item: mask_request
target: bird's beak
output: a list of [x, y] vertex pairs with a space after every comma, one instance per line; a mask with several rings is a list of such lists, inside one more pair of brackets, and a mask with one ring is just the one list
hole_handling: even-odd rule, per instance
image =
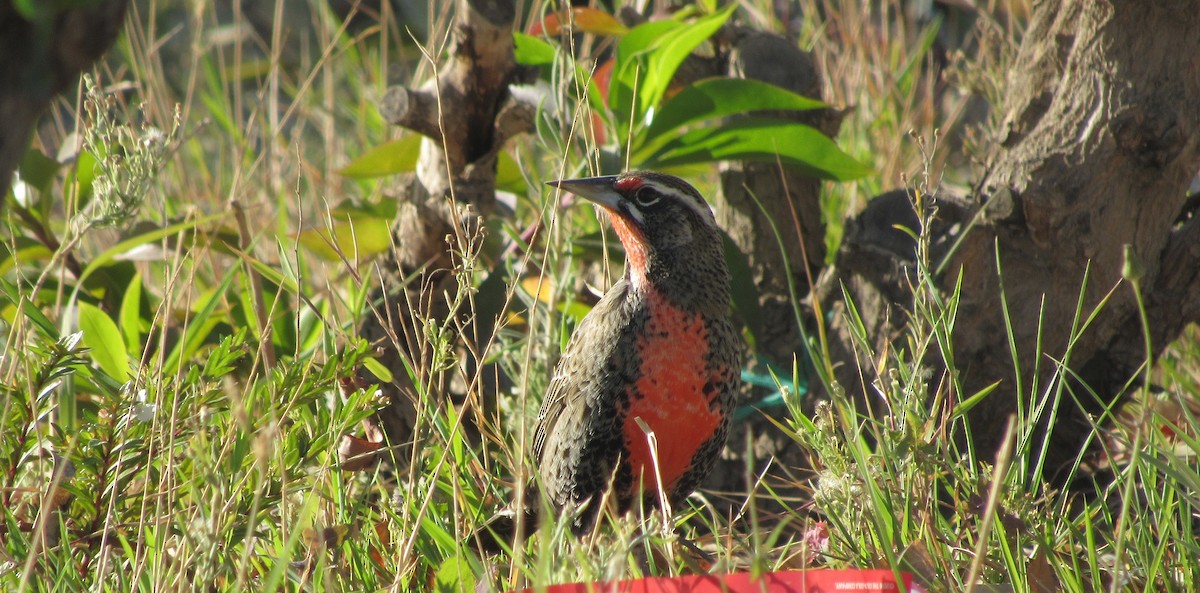
[[613, 188], [618, 176], [603, 176], [598, 177], [564, 180], [547, 182], [548, 185], [564, 190], [593, 202], [614, 211], [619, 211], [618, 205], [623, 197]]

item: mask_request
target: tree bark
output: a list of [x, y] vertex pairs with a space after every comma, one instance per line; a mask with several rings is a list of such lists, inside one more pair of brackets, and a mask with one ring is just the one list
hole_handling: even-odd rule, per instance
[[[1196, 217], [1183, 217], [1189, 183], [1200, 169], [1200, 77], [1195, 56], [1200, 55], [1200, 13], [1191, 1], [1104, 1], [1039, 2], [1008, 82], [1000, 140], [967, 208], [947, 201], [934, 236], [947, 245], [977, 217], [950, 258], [940, 285], [946, 290], [961, 281], [962, 292], [954, 333], [954, 356], [966, 397], [998, 381], [1000, 385], [969, 414], [978, 452], [996, 451], [1006, 418], [1044, 394], [1029, 392], [1034, 380], [1044, 388], [1062, 362], [1069, 378], [1054, 426], [1043, 426], [1050, 439], [1047, 467], [1051, 473], [1068, 468], [1077, 457], [1099, 412], [1128, 393], [1127, 385], [1147, 359], [1134, 291], [1121, 277], [1127, 247], [1145, 270], [1140, 280], [1151, 328], [1152, 356], [1159, 354], [1198, 314], [1200, 238]], [[874, 200], [855, 222], [835, 265], [822, 281], [822, 295], [834, 301], [843, 282], [881, 345], [903, 326], [905, 298], [892, 293], [898, 283], [863, 262], [863, 253], [873, 253], [875, 268], [903, 269], [912, 263], [911, 241], [880, 250], [876, 239], [887, 234], [896, 200]], [[839, 326], [834, 333], [839, 352], [853, 360], [850, 332]], [[1017, 360], [1012, 361], [1003, 309], [1007, 302]], [[1080, 332], [1089, 313], [1107, 299], [1093, 320]], [[1082, 301], [1082, 318], [1075, 312]]]

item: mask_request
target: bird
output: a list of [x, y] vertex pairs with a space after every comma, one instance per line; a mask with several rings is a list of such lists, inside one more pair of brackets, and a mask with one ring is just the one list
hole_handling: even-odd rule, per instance
[[627, 255], [624, 273], [579, 324], [557, 364], [541, 405], [532, 439], [531, 458], [539, 474], [526, 490], [524, 508], [502, 511], [474, 533], [477, 549], [491, 553], [501, 551], [500, 543], [513, 544], [521, 520], [526, 537], [536, 530], [542, 506], [560, 513], [574, 511], [571, 528], [577, 535], [590, 531], [605, 498], [614, 501], [620, 514], [639, 504], [660, 508], [661, 492], [670, 508], [678, 508], [711, 471], [725, 444], [739, 388], [744, 345], [730, 308], [731, 277], [726, 264], [722, 234], [709, 204], [693, 186], [680, 178], [651, 171], [632, 171], [617, 175], [553, 181], [547, 184], [589, 200], [604, 210]]

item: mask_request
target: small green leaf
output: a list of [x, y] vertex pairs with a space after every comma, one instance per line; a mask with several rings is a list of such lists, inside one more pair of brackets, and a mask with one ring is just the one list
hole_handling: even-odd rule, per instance
[[121, 331], [124, 338], [124, 342], [129, 352], [137, 352], [141, 346], [141, 310], [142, 276], [138, 271], [128, 285], [122, 298], [119, 314]]
[[827, 137], [818, 130], [798, 123], [768, 119], [746, 119], [718, 127], [693, 130], [665, 144], [647, 159], [634, 159], [647, 168], [664, 168], [686, 164], [732, 160], [747, 160], [765, 162], [778, 162], [797, 167], [823, 179], [846, 181], [866, 176], [871, 170], [842, 151]]
[[554, 46], [541, 38], [518, 32], [514, 32], [514, 58], [518, 64], [530, 66], [539, 66], [553, 63], [556, 53]]
[[94, 305], [80, 301], [78, 305], [79, 327], [83, 334], [82, 343], [91, 350], [91, 355], [101, 369], [110, 376], [120, 382], [128, 381], [131, 375], [127, 347], [115, 322], [103, 311]]
[[363, 362], [363, 366], [382, 383], [390, 383], [394, 380], [394, 376], [387, 367], [374, 358], [366, 358]]
[[558, 311], [578, 324], [581, 323], [588, 313], [590, 313], [593, 307], [577, 301], [569, 301], [559, 306]]
[[413, 171], [416, 165], [423, 136], [411, 134], [383, 144], [369, 150], [364, 154], [356, 158], [339, 171], [340, 175], [356, 179], [368, 179]]
[[986, 386], [957, 404], [953, 409], [951, 414], [951, 418], [956, 420], [966, 415], [977, 405], [990, 394], [1002, 383], [999, 381]]
[[700, 81], [686, 88], [669, 100], [655, 117], [646, 134], [651, 138], [691, 123], [728, 116], [766, 110], [781, 110], [800, 111], [824, 108], [825, 104], [771, 84], [755, 80], [724, 78], [713, 78]]

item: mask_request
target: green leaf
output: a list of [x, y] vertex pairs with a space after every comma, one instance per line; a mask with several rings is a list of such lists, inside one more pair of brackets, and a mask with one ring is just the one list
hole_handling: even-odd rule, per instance
[[[57, 340], [59, 336], [57, 328], [29, 298], [21, 294], [17, 286], [0, 277], [0, 288], [9, 303], [18, 304], [21, 314], [36, 326], [44, 337], [50, 340]], [[10, 322], [15, 322], [15, 319], [10, 319]]]
[[526, 188], [526, 181], [518, 163], [507, 151], [500, 151], [497, 160], [497, 167], [495, 184], [497, 190], [507, 191], [519, 195], [525, 194]]
[[634, 89], [639, 78], [644, 77], [644, 68], [640, 68], [639, 57], [651, 48], [656, 41], [670, 32], [683, 26], [680, 22], [670, 20], [648, 22], [636, 27], [618, 43], [610, 84], [608, 99], [609, 109], [614, 113], [614, 121], [628, 125], [633, 106]]
[[61, 166], [59, 162], [45, 155], [38, 150], [31, 148], [25, 152], [18, 169], [23, 182], [41, 192], [46, 191]]
[[99, 163], [97, 156], [88, 150], [81, 150], [76, 157], [73, 173], [68, 176], [68, 185], [75, 188], [76, 201], [80, 210], [90, 202], [93, 186]]
[[299, 233], [298, 241], [320, 258], [327, 261], [341, 261], [342, 254], [351, 259], [367, 257], [386, 252], [391, 246], [390, 224], [394, 217], [381, 217], [359, 210], [352, 212], [335, 212], [331, 214], [331, 220], [325, 227], [306, 229]]
[[83, 334], [82, 343], [91, 350], [91, 355], [101, 369], [110, 376], [120, 382], [128, 381], [131, 375], [127, 348], [116, 323], [101, 309], [90, 303], [80, 301], [78, 305], [79, 327]]
[[53, 252], [42, 243], [30, 238], [19, 236], [11, 240], [15, 250], [10, 253], [8, 244], [0, 245], [0, 254], [4, 254], [0, 258], [0, 276], [5, 274], [16, 265], [27, 265], [39, 261], [49, 262], [53, 257]]
[[955, 405], [951, 414], [951, 418], [956, 420], [964, 416], [990, 394], [1002, 383], [998, 381], [986, 386], [964, 400]]
[[164, 361], [163, 368], [174, 373], [183, 360], [190, 359], [222, 320], [213, 314], [217, 307], [225, 302], [225, 294], [239, 275], [232, 273], [226, 273], [221, 284], [213, 291], [203, 296], [199, 302], [200, 306], [190, 317], [187, 324], [175, 345]]
[[367, 358], [363, 360], [363, 366], [382, 383], [390, 383], [395, 379], [390, 370], [375, 358]]
[[553, 63], [556, 53], [554, 46], [541, 38], [518, 32], [514, 32], [514, 58], [518, 64], [530, 66], [539, 66]]
[[142, 277], [141, 272], [137, 272], [128, 285], [122, 298], [119, 315], [121, 332], [124, 338], [124, 342], [129, 352], [137, 352], [141, 346], [141, 311]]
[[446, 559], [437, 569], [434, 581], [434, 592], [439, 593], [473, 593], [476, 589], [476, 574], [466, 556], [461, 554]]
[[416, 165], [423, 136], [416, 134], [411, 134], [383, 144], [371, 149], [364, 154], [356, 158], [339, 171], [340, 175], [356, 179], [368, 179], [413, 171]]
[[669, 100], [654, 118], [646, 133], [647, 137], [651, 138], [691, 123], [716, 118], [765, 110], [780, 110], [801, 111], [825, 108], [825, 104], [771, 84], [755, 80], [724, 78], [713, 78], [700, 81], [686, 88]]
[[658, 40], [653, 51], [648, 54], [643, 81], [638, 100], [639, 114], [646, 114], [659, 104], [680, 65], [694, 49], [718, 31], [737, 7], [737, 3], [732, 3], [723, 10], [710, 16], [699, 19], [693, 23], [671, 32]]
[[157, 227], [122, 241], [111, 247], [92, 259], [79, 276], [77, 287], [82, 286], [84, 281], [99, 269], [112, 261], [118, 256], [136, 247], [190, 230], [211, 222], [218, 220], [227, 216], [228, 212], [219, 212], [214, 214], [169, 225], [165, 227]]
[[866, 176], [871, 170], [842, 151], [827, 137], [818, 130], [798, 123], [768, 119], [746, 119], [717, 127], [693, 130], [665, 144], [652, 155], [644, 159], [634, 159], [647, 168], [664, 168], [686, 164], [732, 160], [748, 160], [766, 162], [778, 162], [797, 167], [823, 179], [846, 181]]

